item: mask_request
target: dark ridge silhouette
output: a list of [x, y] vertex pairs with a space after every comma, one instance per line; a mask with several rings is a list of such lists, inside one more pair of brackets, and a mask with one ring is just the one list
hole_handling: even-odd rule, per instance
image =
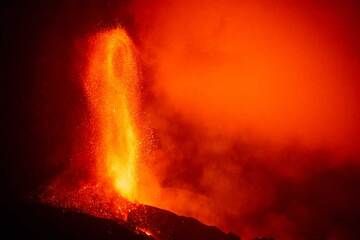
[[75, 210], [60, 208], [38, 203], [17, 203], [16, 206], [8, 206], [5, 211], [3, 228], [8, 236], [14, 239], [25, 237], [31, 239], [86, 239], [90, 240], [95, 239], [103, 239], [150, 240], [154, 239], [169, 240], [185, 239], [192, 240], [241, 240], [236, 235], [229, 233], [225, 233], [215, 227], [205, 225], [194, 219], [180, 216], [165, 210], [143, 205], [130, 213], [127, 222], [123, 221], [101, 218], [82, 213]]

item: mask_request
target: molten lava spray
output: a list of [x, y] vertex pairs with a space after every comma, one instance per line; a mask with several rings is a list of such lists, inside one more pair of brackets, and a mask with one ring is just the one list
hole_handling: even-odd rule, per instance
[[76, 62], [80, 62], [81, 67], [76, 70], [80, 75], [80, 83], [87, 106], [86, 118], [82, 120], [84, 125], [78, 140], [71, 160], [69, 169], [58, 177], [45, 192], [42, 197], [44, 201], [65, 207], [75, 208], [97, 216], [121, 219], [126, 219], [128, 213], [137, 201], [138, 187], [138, 169], [140, 150], [140, 135], [137, 126], [137, 94], [138, 72], [134, 47], [126, 32], [121, 27], [109, 30], [105, 30], [80, 41], [80, 55], [75, 57]]
[[89, 60], [88, 73], [84, 81], [86, 95], [91, 109], [91, 114], [95, 122], [95, 133], [97, 138], [94, 144], [97, 164], [97, 176], [100, 181], [110, 181], [122, 196], [130, 200], [135, 200], [137, 189], [137, 165], [139, 154], [139, 139], [136, 127], [135, 119], [136, 105], [136, 86], [138, 78], [138, 73], [132, 43], [124, 30], [119, 28], [97, 34], [93, 39], [93, 49], [90, 53]]

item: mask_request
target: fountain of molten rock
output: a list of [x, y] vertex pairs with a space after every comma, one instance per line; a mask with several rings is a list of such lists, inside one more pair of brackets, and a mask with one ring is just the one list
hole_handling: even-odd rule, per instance
[[122, 196], [131, 201], [136, 200], [137, 182], [137, 175], [136, 173], [139, 154], [139, 138], [136, 127], [135, 115], [136, 109], [136, 87], [138, 79], [138, 74], [136, 62], [131, 41], [123, 29], [117, 29], [110, 31], [101, 33], [95, 36], [92, 43], [92, 47], [89, 59], [88, 71], [85, 75], [84, 84], [85, 92], [90, 106], [91, 112], [94, 122], [96, 139], [94, 152], [96, 160], [96, 174], [99, 182], [109, 183]]
[[[121, 27], [100, 32], [89, 38], [87, 44], [86, 63], [81, 75], [83, 89], [89, 109], [88, 132], [86, 136], [90, 139], [87, 144], [95, 161], [87, 163], [94, 166], [87, 166], [91, 174], [91, 181], [80, 182], [70, 190], [61, 186], [61, 182], [66, 176], [60, 176], [42, 196], [42, 200], [55, 206], [85, 213], [98, 217], [111, 219], [130, 227], [141, 234], [157, 239], [238, 239], [235, 235], [223, 233], [217, 228], [204, 225], [192, 218], [181, 217], [167, 211], [141, 204], [146, 197], [140, 194], [141, 187], [139, 183], [140, 173], [149, 170], [140, 162], [142, 149], [141, 148], [143, 140], [138, 123], [138, 89], [139, 71], [138, 71], [134, 45], [125, 31]], [[144, 188], [151, 188], [148, 183]]]

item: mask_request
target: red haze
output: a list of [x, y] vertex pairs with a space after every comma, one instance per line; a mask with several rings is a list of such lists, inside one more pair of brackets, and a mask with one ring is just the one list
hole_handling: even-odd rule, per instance
[[182, 116], [187, 120], [202, 128], [227, 135], [259, 138], [276, 143], [294, 140], [311, 147], [318, 146], [334, 147], [338, 150], [357, 150], [359, 142], [359, 116], [358, 101], [359, 85], [357, 81], [359, 75], [357, 71], [358, 63], [354, 58], [352, 45], [358, 37], [356, 32], [348, 32], [350, 15], [355, 14], [349, 7], [326, 4], [303, 4], [260, 1], [256, 3], [241, 3], [235, 1], [158, 1], [147, 6], [145, 1], [137, 1], [135, 13], [140, 33], [141, 50], [146, 62], [153, 68], [154, 74], [153, 90], [158, 98], [162, 98], [166, 106]]
[[[357, 169], [360, 138], [359, 82], [359, 37], [357, 8], [354, 4], [341, 2], [327, 3], [272, 1], [245, 2], [233, 1], [144, 1], [138, 0], [131, 7], [135, 18], [136, 40], [145, 70], [144, 80], [151, 96], [144, 103], [149, 125], [154, 129], [154, 148], [149, 158], [159, 189], [159, 198], [150, 199], [149, 203], [183, 214], [196, 217], [204, 221], [238, 233], [246, 239], [257, 234], [274, 235], [282, 239], [310, 239], [318, 237], [322, 239], [348, 239], [354, 221], [351, 206], [356, 207], [357, 192], [352, 182], [357, 181], [350, 169]], [[346, 219], [343, 224], [336, 223], [336, 215]]]

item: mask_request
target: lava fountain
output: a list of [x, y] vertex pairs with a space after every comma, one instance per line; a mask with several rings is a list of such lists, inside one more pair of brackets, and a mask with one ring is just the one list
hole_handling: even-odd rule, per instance
[[75, 209], [97, 216], [122, 220], [126, 220], [128, 213], [138, 204], [138, 172], [141, 140], [139, 128], [137, 126], [137, 97], [138, 72], [134, 47], [131, 40], [124, 29], [119, 27], [102, 31], [93, 35], [81, 42], [81, 54], [83, 61], [78, 71], [87, 108], [86, 117], [83, 121], [85, 127], [81, 131], [82, 136], [77, 136], [78, 142], [69, 167], [65, 173], [59, 175], [41, 196], [42, 201], [58, 206]]
[[137, 132], [135, 120], [136, 106], [136, 86], [138, 79], [138, 73], [131, 40], [123, 29], [118, 28], [113, 30], [108, 31], [97, 34], [93, 40], [93, 48], [89, 57], [89, 61], [88, 71], [84, 81], [85, 92], [91, 109], [91, 114], [94, 119], [96, 128], [96, 148], [95, 152], [97, 177], [100, 182], [110, 182], [122, 196], [132, 201], [136, 199], [137, 183], [137, 175], [136, 171], [139, 152], [139, 137]]

